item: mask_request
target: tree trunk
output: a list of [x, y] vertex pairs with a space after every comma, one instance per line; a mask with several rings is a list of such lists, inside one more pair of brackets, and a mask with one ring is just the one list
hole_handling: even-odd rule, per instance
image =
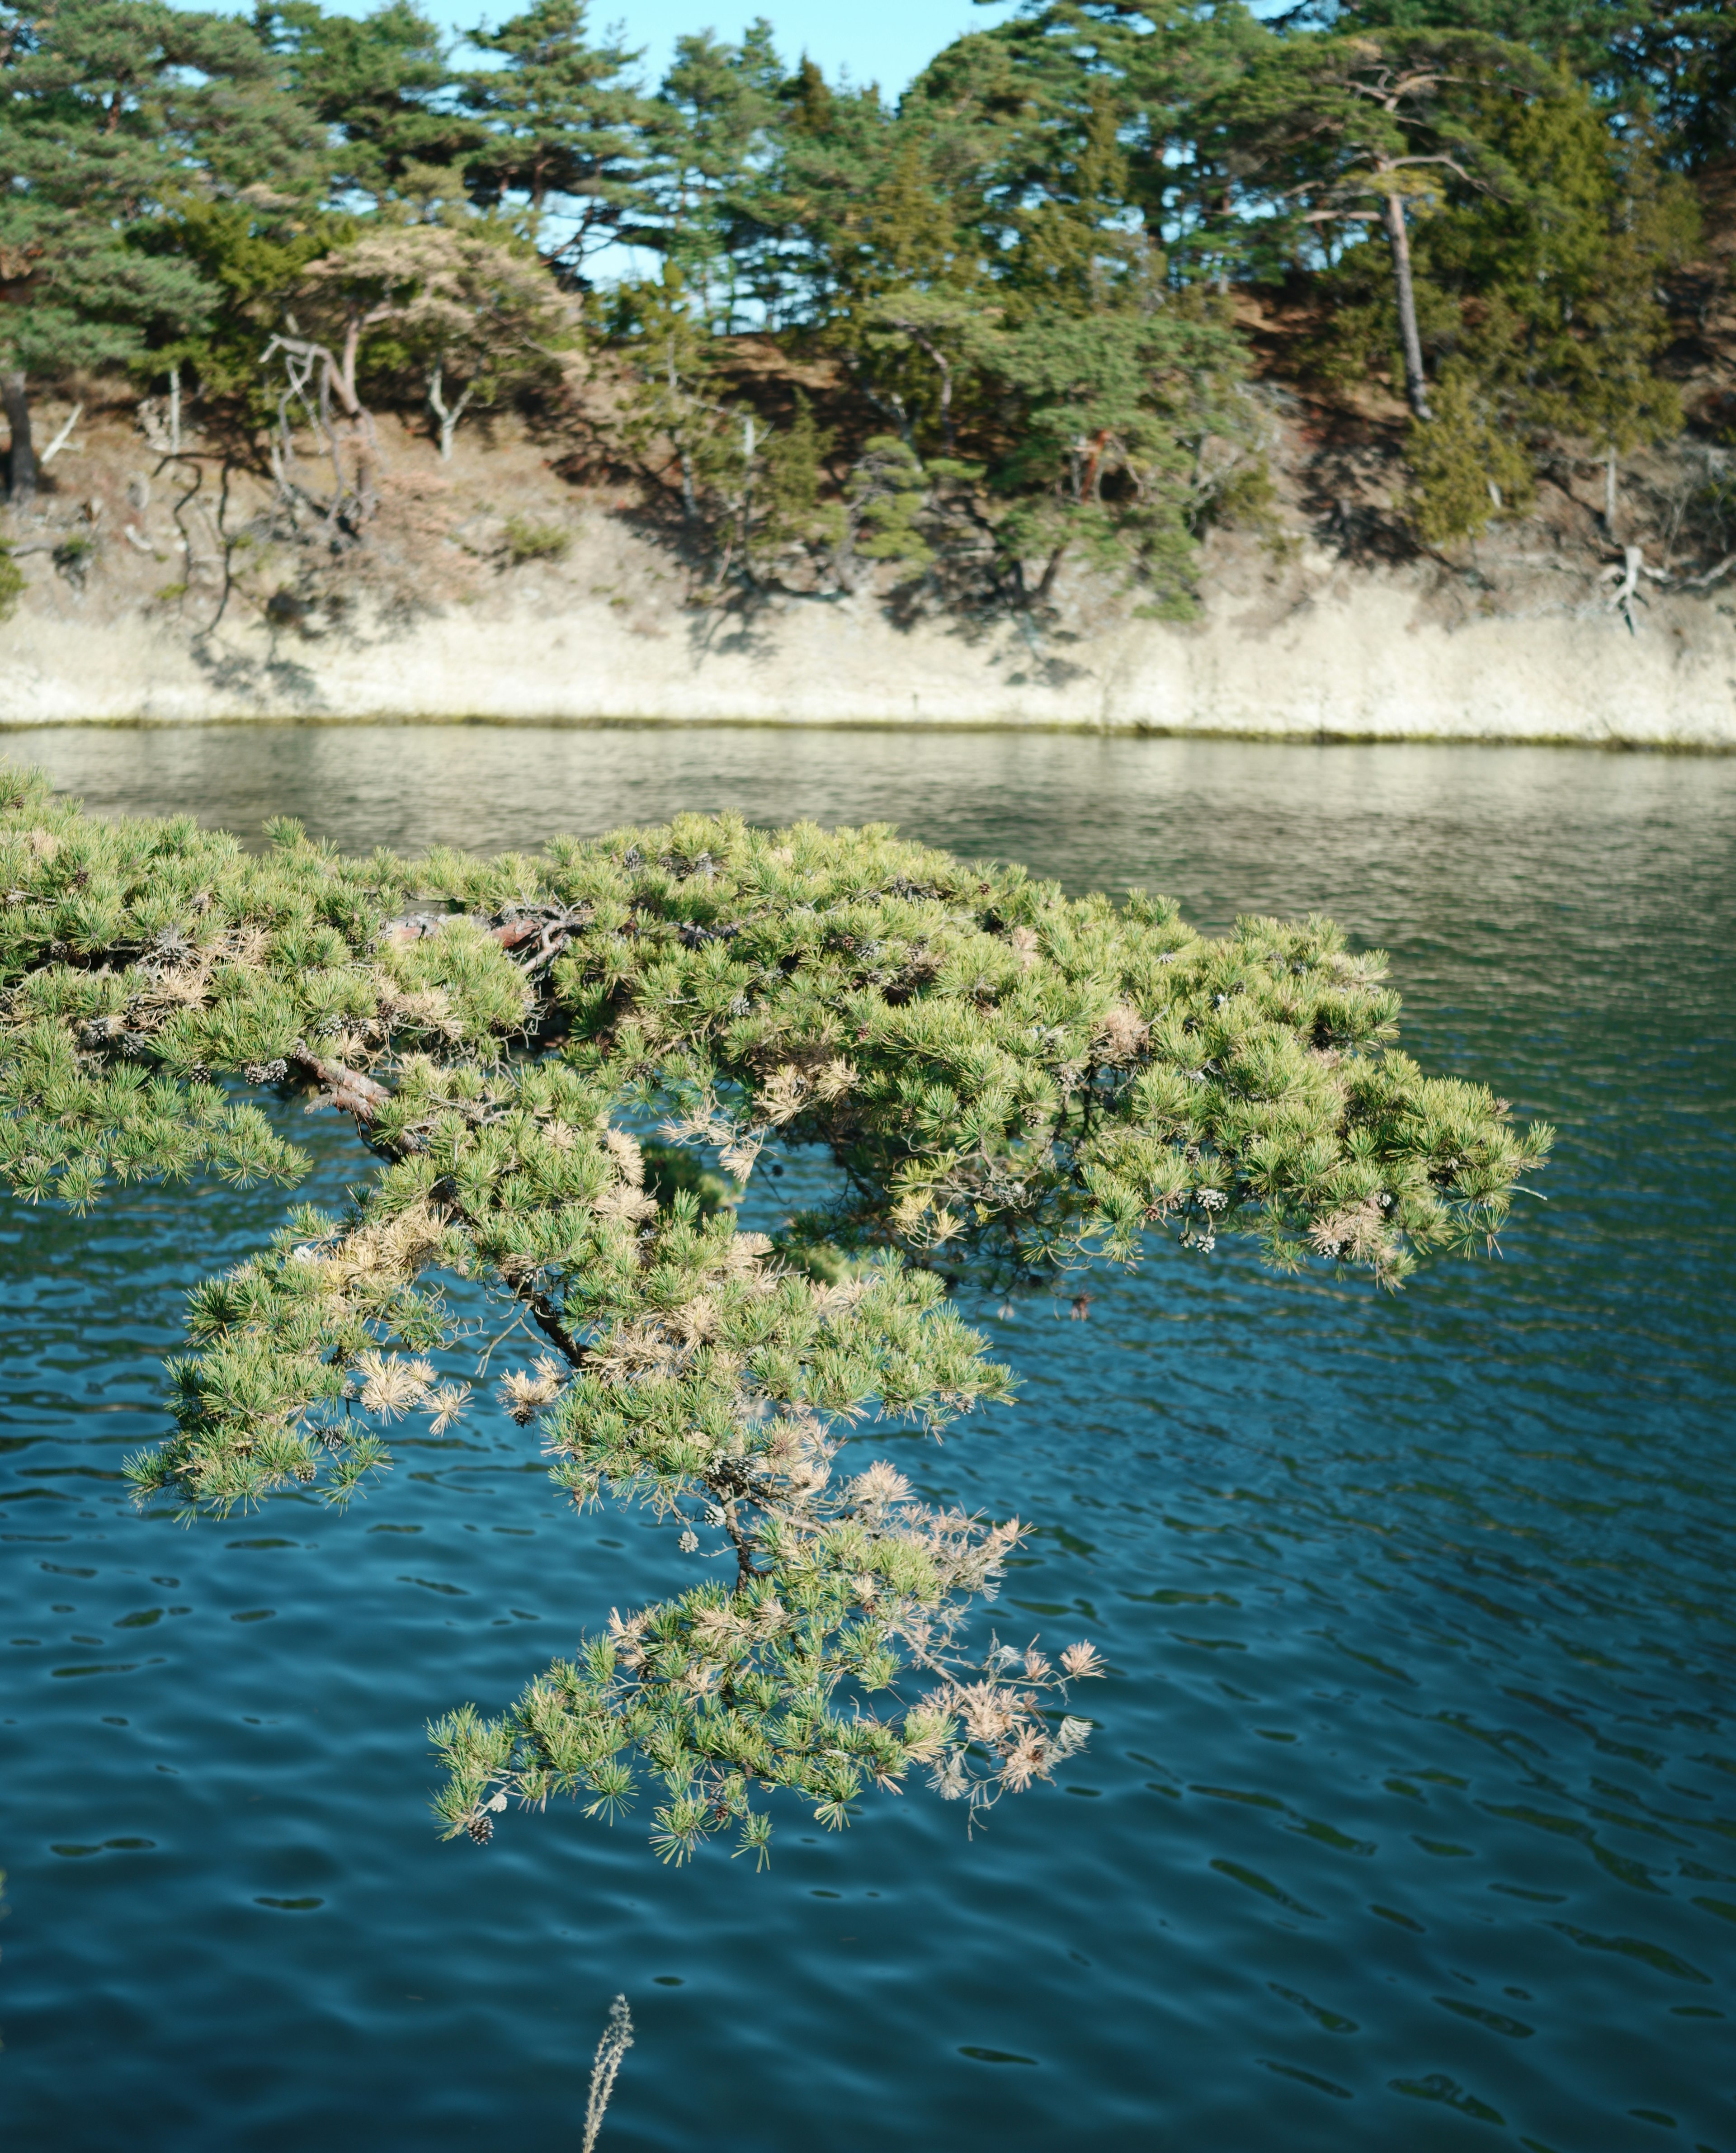
[[353, 418], [358, 415], [360, 409], [356, 394], [355, 376], [360, 332], [363, 323], [359, 317], [353, 314], [346, 323], [342, 357], [336, 377], [337, 383], [346, 414]]
[[25, 375], [21, 369], [0, 375], [0, 405], [4, 410], [11, 430], [8, 500], [15, 508], [28, 508], [35, 498], [38, 466], [33, 441]]
[[180, 369], [178, 363], [169, 368], [171, 452], [177, 456], [181, 450], [181, 387]]
[[744, 569], [751, 584], [754, 583], [751, 552], [754, 461], [758, 443], [753, 416], [750, 414], [743, 418], [744, 475], [740, 526], [740, 534]]
[[439, 400], [440, 369], [436, 369], [433, 400], [440, 423], [440, 455], [442, 461], [451, 461], [456, 430], [470, 403], [476, 385], [475, 382], [470, 383], [450, 408]]
[[[324, 381], [335, 386], [350, 424], [355, 466], [354, 490], [361, 520], [370, 521], [377, 505], [373, 474], [377, 458], [377, 445], [369, 414], [360, 403], [355, 381], [361, 330], [387, 317], [389, 309], [379, 308], [365, 316], [352, 313], [347, 322], [341, 359], [335, 371], [328, 363], [325, 369]], [[340, 470], [339, 491], [341, 498], [343, 486]]]
[[451, 459], [452, 435], [457, 422], [457, 414], [450, 409], [443, 400], [443, 364], [436, 359], [430, 379], [427, 399], [430, 410], [436, 420], [439, 431], [439, 455], [443, 462]]
[[1605, 518], [1607, 534], [1612, 538], [1616, 536], [1617, 503], [1617, 471], [1616, 450], [1612, 443], [1606, 450], [1605, 476]]
[[1407, 398], [1416, 417], [1425, 423], [1432, 420], [1418, 326], [1409, 247], [1402, 198], [1394, 193], [1384, 196], [1383, 220], [1391, 248], [1405, 371]]
[[944, 454], [948, 459], [953, 456], [955, 446], [955, 429], [951, 410], [953, 384], [951, 368], [939, 348], [928, 338], [917, 334], [912, 338], [935, 366], [940, 375], [939, 410]]

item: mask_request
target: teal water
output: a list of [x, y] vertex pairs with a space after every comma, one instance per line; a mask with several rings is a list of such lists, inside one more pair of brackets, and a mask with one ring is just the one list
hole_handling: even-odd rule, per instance
[[[1411, 1051], [1560, 1124], [1557, 1158], [1494, 1262], [1433, 1267], [1396, 1303], [1321, 1278], [1276, 1282], [1228, 1244], [1205, 1260], [1162, 1247], [1134, 1279], [1098, 1280], [1088, 1323], [973, 1308], [1026, 1379], [1023, 1403], [897, 1458], [929, 1492], [1039, 1525], [995, 1616], [1003, 1636], [1096, 1638], [1113, 1672], [1089, 1697], [1097, 1733], [1063, 1785], [1004, 1803], [978, 1835], [924, 1792], [873, 1802], [841, 1839], [781, 1815], [769, 1875], [715, 1853], [665, 1872], [633, 1823], [608, 1832], [567, 1808], [504, 1821], [491, 1848], [440, 1845], [428, 1824], [423, 1721], [466, 1697], [494, 1708], [579, 1630], [679, 1574], [659, 1535], [633, 1514], [563, 1514], [527, 1435], [484, 1415], [446, 1443], [398, 1444], [398, 1470], [342, 1519], [303, 1503], [189, 1530], [129, 1511], [119, 1459], [154, 1434], [183, 1290], [267, 1229], [276, 1203], [197, 1189], [113, 1202], [92, 1224], [0, 1211], [0, 2135], [24, 2149], [577, 2148], [591, 2049], [618, 1989], [637, 2020], [603, 2146], [751, 2153], [876, 2147], [1179, 2149], [1736, 2148], [1736, 764], [1545, 752], [750, 731], [213, 730], [12, 735], [3, 745], [106, 810], [190, 808], [237, 829], [285, 810], [344, 843], [509, 845], [695, 807], [899, 823], [911, 834], [1089, 884], [1158, 886], [1211, 928], [1243, 910], [1324, 909], [1391, 953]], [[312, 1121], [328, 1186], [358, 1168], [343, 1131]]]

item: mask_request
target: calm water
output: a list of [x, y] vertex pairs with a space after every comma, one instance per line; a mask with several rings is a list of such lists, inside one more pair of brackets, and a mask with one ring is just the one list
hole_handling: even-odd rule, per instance
[[[129, 1512], [116, 1476], [122, 1453], [153, 1437], [184, 1289], [264, 1231], [276, 1206], [197, 1190], [112, 1203], [93, 1225], [0, 1212], [8, 1348], [0, 1372], [0, 1858], [9, 1873], [0, 1978], [0, 2130], [28, 2149], [577, 2148], [590, 2050], [617, 1989], [638, 2021], [603, 2145], [746, 2153], [868, 2148], [1578, 2149], [1736, 2148], [1736, 764], [1535, 752], [741, 732], [406, 730], [14, 735], [3, 744], [108, 810], [189, 808], [239, 829], [286, 808], [346, 845], [506, 844], [725, 804], [757, 818], [893, 819], [909, 832], [1089, 884], [1148, 882], [1217, 927], [1241, 910], [1324, 909], [1392, 954], [1411, 1048], [1561, 1125], [1558, 1158], [1495, 1263], [1433, 1268], [1395, 1305], [1320, 1280], [1274, 1283], [1233, 1248], [1204, 1260], [1162, 1250], [1137, 1280], [1101, 1282], [1089, 1323], [1056, 1322], [1046, 1301], [987, 1324], [1027, 1379], [1024, 1405], [895, 1455], [934, 1494], [1039, 1522], [997, 1617], [1003, 1635], [1097, 1638], [1114, 1672], [1090, 1697], [1099, 1732], [1065, 1785], [1004, 1804], [977, 1839], [925, 1792], [873, 1802], [842, 1840], [781, 1815], [769, 1876], [714, 1852], [679, 1874], [659, 1869], [638, 1827], [509, 1817], [488, 1850], [438, 1844], [427, 1821], [424, 1719], [466, 1697], [494, 1708], [580, 1629], [673, 1575], [664, 1542], [633, 1515], [564, 1516], [525, 1435], [481, 1416], [460, 1443], [398, 1445], [399, 1470], [344, 1519], [298, 1503], [191, 1530]], [[356, 1168], [342, 1131], [313, 1121], [330, 1185]]]

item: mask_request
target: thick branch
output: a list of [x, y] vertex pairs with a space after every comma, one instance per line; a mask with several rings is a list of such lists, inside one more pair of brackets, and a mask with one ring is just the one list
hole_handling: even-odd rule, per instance
[[326, 1089], [326, 1094], [313, 1102], [314, 1107], [328, 1105], [354, 1115], [359, 1123], [371, 1123], [379, 1107], [391, 1097], [389, 1089], [372, 1078], [339, 1062], [318, 1056], [303, 1042], [298, 1041], [287, 1058], [294, 1065], [309, 1071]]

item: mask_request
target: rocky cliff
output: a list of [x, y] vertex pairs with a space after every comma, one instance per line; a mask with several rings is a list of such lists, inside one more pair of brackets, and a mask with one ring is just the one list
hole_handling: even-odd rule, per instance
[[0, 633], [0, 725], [235, 720], [453, 720], [993, 725], [1370, 739], [1466, 738], [1712, 749], [1736, 748], [1736, 575], [1669, 577], [1656, 550], [1626, 563], [1568, 485], [1550, 512], [1489, 538], [1468, 562], [1382, 554], [1365, 491], [1308, 515], [1304, 487], [1326, 450], [1306, 449], [1306, 421], [1275, 411], [1289, 495], [1277, 529], [1209, 535], [1199, 618], [1180, 625], [1142, 618], [1127, 592], [1070, 572], [1041, 616], [951, 613], [878, 583], [841, 596], [761, 591], [720, 608], [624, 499], [569, 484], [533, 438], [479, 440], [447, 466], [411, 435], [390, 442], [382, 511], [362, 556], [321, 569], [317, 545], [272, 537], [263, 490], [216, 458], [166, 458], [120, 405], [77, 429], [33, 526], [9, 534], [28, 587]]

